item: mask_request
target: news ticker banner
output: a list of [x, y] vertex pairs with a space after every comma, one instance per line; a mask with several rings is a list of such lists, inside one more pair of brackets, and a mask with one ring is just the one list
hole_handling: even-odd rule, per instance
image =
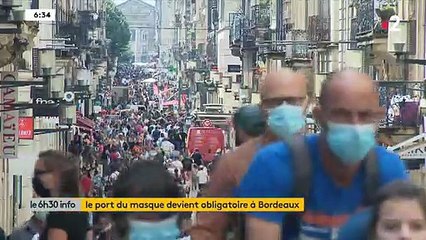
[[304, 212], [304, 198], [38, 198], [30, 200], [30, 207], [31, 211], [47, 211], [51, 212], [55, 211], [78, 212]]

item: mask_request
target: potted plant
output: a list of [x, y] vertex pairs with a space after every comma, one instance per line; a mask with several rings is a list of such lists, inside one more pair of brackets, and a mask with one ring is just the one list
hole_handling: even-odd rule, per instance
[[389, 4], [389, 3], [387, 4], [382, 6], [378, 9], [376, 9], [376, 14], [380, 17], [381, 21], [381, 28], [387, 30], [389, 25], [389, 21], [392, 16], [396, 15], [395, 5], [393, 4]]

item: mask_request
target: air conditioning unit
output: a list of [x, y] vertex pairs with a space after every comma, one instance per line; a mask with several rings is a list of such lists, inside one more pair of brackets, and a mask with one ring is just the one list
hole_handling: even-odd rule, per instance
[[77, 78], [77, 84], [80, 86], [89, 86], [90, 84], [91, 77], [90, 74], [90, 70], [86, 69], [77, 69], [77, 75], [76, 80]]
[[59, 107], [59, 124], [62, 125], [71, 125], [76, 124], [77, 115], [76, 106], [72, 104], [61, 104]]

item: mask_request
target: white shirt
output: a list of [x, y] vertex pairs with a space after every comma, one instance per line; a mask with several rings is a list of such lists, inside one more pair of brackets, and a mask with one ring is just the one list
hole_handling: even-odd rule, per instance
[[178, 169], [181, 170], [183, 169], [183, 165], [181, 161], [177, 160], [176, 160], [172, 162], [171, 163], [173, 167]]
[[166, 140], [165, 140], [161, 143], [161, 147], [165, 152], [170, 153], [173, 151], [174, 151], [175, 147], [170, 141]]
[[206, 184], [208, 182], [209, 178], [207, 170], [208, 169], [204, 167], [203, 169], [198, 171], [197, 174], [199, 184]]

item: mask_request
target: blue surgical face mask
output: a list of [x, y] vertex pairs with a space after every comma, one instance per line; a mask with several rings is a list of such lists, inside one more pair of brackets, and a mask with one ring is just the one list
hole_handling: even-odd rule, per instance
[[173, 217], [157, 222], [151, 222], [132, 220], [130, 222], [129, 240], [174, 240], [178, 238], [180, 234], [180, 231], [177, 225], [177, 217]]
[[273, 109], [269, 112], [268, 121], [268, 126], [271, 131], [280, 138], [288, 141], [290, 139], [297, 133], [305, 127], [305, 117], [303, 108], [300, 106], [289, 105], [285, 103]]
[[46, 222], [47, 217], [48, 213], [49, 212], [42, 211], [38, 211], [34, 213], [34, 217], [43, 222]]
[[326, 135], [327, 142], [330, 149], [344, 164], [351, 165], [355, 164], [359, 162], [365, 158], [370, 150], [376, 145], [375, 134], [375, 124], [345, 124], [328, 122], [327, 126], [328, 128]]

